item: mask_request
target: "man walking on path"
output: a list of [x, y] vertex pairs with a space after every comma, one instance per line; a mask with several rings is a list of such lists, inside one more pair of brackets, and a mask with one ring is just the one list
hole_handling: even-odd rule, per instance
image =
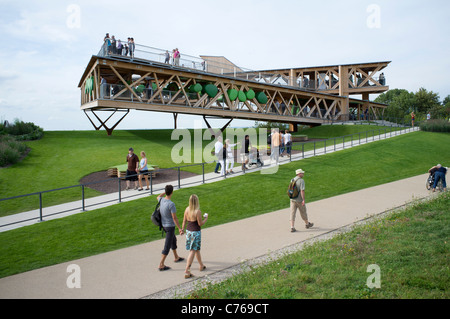
[[311, 228], [314, 224], [309, 222], [306, 210], [305, 201], [305, 182], [303, 178], [305, 172], [301, 169], [296, 170], [296, 175], [297, 175], [294, 179], [297, 188], [299, 192], [297, 197], [290, 199], [290, 209], [291, 215], [290, 219], [291, 223], [291, 232], [295, 232], [296, 230], [294, 226], [297, 208], [299, 210], [301, 218], [305, 221], [305, 226], [307, 229]]
[[214, 172], [218, 174], [219, 172], [218, 173], [219, 168], [222, 168], [223, 164], [223, 149], [222, 136], [220, 136], [217, 138], [217, 142], [215, 144], [215, 155], [217, 159], [217, 163]]
[[278, 129], [272, 129], [272, 133], [271, 138], [272, 138], [271, 143], [271, 161], [275, 161], [276, 165], [280, 164], [279, 163], [280, 147], [280, 143], [281, 139]]
[[160, 262], [159, 269], [161, 271], [167, 270], [171, 268], [164, 264], [171, 248], [175, 258], [174, 262], [180, 262], [185, 259], [181, 257], [177, 254], [177, 240], [175, 234], [175, 226], [177, 226], [181, 236], [183, 233], [182, 229], [180, 226], [178, 219], [176, 215], [176, 209], [175, 205], [171, 200], [173, 192], [173, 185], [166, 185], [164, 193], [160, 194], [157, 198], [158, 201], [160, 201], [160, 207], [161, 219], [163, 228], [166, 233], [165, 243]]

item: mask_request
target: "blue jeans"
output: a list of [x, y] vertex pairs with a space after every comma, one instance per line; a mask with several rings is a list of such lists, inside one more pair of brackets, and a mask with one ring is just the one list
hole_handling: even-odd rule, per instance
[[446, 181], [445, 174], [442, 172], [437, 171], [436, 173], [435, 171], [435, 178], [433, 188], [436, 188], [437, 184], [440, 179], [442, 179], [442, 184], [445, 189], [446, 187]]
[[221, 167], [221, 165], [219, 161], [218, 160], [214, 171], [216, 174]]

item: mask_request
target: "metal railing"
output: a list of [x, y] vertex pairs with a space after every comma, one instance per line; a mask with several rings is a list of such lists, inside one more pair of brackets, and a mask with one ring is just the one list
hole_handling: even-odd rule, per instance
[[[234, 65], [217, 62], [208, 61], [199, 57], [197, 57], [181, 53], [181, 56], [178, 60], [174, 59], [171, 51], [161, 49], [139, 44], [135, 44], [135, 50], [132, 54], [124, 49], [117, 51], [112, 50], [107, 47], [105, 42], [98, 53], [98, 56], [106, 57], [127, 58], [135, 60], [140, 60], [139, 59], [151, 61], [172, 66], [219, 74], [235, 77], [248, 79], [248, 76], [244, 75], [246, 73], [251, 73], [256, 71]], [[167, 54], [169, 54], [169, 58], [166, 58]]]
[[[265, 83], [298, 88], [309, 90], [316, 90], [323, 91], [332, 90], [335, 85], [339, 82], [338, 79], [332, 78], [320, 73], [317, 79], [310, 78], [307, 74], [303, 78], [291, 79], [287, 76], [279, 75], [268, 72], [254, 70], [235, 65], [231, 62], [228, 64], [207, 60], [182, 53], [178, 61], [174, 59], [171, 50], [166, 50], [152, 47], [140, 44], [135, 44], [135, 49], [132, 54], [124, 48], [118, 50], [108, 46], [104, 42], [97, 56], [136, 59], [142, 59], [147, 61], [151, 61], [176, 67], [191, 69], [204, 72], [224, 75], [240, 79], [251, 80], [260, 83]], [[363, 78], [350, 78], [349, 88], [356, 88], [372, 86], [377, 86], [374, 84], [370, 84], [370, 79], [362, 86], [360, 86], [365, 79]], [[384, 75], [381, 77], [373, 78], [383, 86], [387, 84]], [[166, 58], [166, 54], [169, 54], [169, 59]]]
[[[0, 228], [11, 225], [34, 220], [44, 221], [44, 217], [80, 210], [84, 212], [87, 207], [95, 206], [113, 201], [122, 202], [122, 199], [143, 196], [140, 193], [123, 196], [122, 185], [124, 177], [118, 177], [108, 179], [42, 191], [0, 199], [1, 202], [27, 197], [36, 196], [39, 203], [39, 212], [38, 216], [0, 225]], [[351, 143], [347, 148], [377, 140], [381, 140], [382, 135], [386, 138], [406, 133], [417, 130], [418, 128], [408, 128], [397, 130], [391, 128], [379, 129], [316, 141], [298, 142], [294, 142], [288, 146], [281, 147], [280, 150], [284, 149], [289, 150], [286, 157], [281, 157], [279, 163], [298, 160], [323, 154], [328, 152], [346, 148], [346, 143]], [[42, 194], [60, 191], [74, 188], [80, 188], [81, 194], [81, 206], [67, 210], [44, 215], [43, 212], [44, 207]], [[211, 162], [205, 162], [163, 169], [160, 169], [156, 172], [162, 172], [165, 170], [177, 170], [176, 188], [180, 188], [194, 184], [204, 184], [208, 181], [219, 179], [226, 179], [228, 175], [210, 177], [206, 178], [205, 165], [215, 163], [216, 161]], [[86, 204], [85, 188], [95, 184], [106, 182], [112, 180], [117, 183], [117, 198], [89, 205]], [[181, 175], [181, 169], [196, 166], [202, 166], [202, 177], [201, 181], [182, 182]], [[156, 192], [164, 190], [165, 187], [154, 189], [154, 180], [150, 170], [148, 175], [150, 191], [151, 196]], [[267, 149], [261, 149], [260, 158], [270, 156], [271, 149], [268, 146]], [[246, 174], [247, 169], [244, 164], [244, 168], [241, 172], [237, 172], [232, 175]], [[239, 155], [234, 163], [242, 164]], [[292, 151], [297, 153], [292, 157]], [[226, 165], [226, 159], [224, 159], [224, 165]], [[378, 136], [374, 133], [378, 131]], [[148, 192], [143, 192], [144, 195]], [[340, 143], [342, 139], [342, 146]], [[138, 174], [132, 176], [138, 176]]]

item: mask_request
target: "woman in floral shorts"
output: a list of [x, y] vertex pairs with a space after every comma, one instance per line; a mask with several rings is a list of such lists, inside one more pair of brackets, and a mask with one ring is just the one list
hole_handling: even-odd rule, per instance
[[204, 215], [205, 218], [202, 221], [202, 215], [199, 209], [199, 201], [198, 196], [194, 194], [190, 196], [189, 202], [189, 206], [185, 209], [182, 227], [182, 230], [184, 230], [187, 223], [186, 232], [186, 249], [190, 251], [189, 255], [187, 258], [187, 263], [185, 273], [185, 279], [190, 278], [194, 275], [189, 271], [195, 256], [200, 266], [200, 272], [207, 268], [205, 267], [202, 261], [200, 252], [201, 244], [201, 226], [205, 224], [208, 218], [207, 214]]

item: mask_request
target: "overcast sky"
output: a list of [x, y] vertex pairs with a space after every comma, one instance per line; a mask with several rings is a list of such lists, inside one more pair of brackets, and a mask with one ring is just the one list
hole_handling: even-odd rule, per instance
[[[28, 122], [33, 122], [47, 130], [92, 130], [92, 126], [80, 108], [80, 91], [77, 86], [91, 56], [98, 53], [106, 31], [122, 40], [132, 35], [137, 43], [170, 50], [177, 46], [182, 53], [190, 55], [222, 55], [241, 67], [257, 70], [279, 68], [345, 64], [366, 62], [393, 61], [384, 72], [390, 88], [402, 88], [415, 92], [421, 87], [437, 92], [443, 100], [450, 92], [450, 18], [450, 0], [417, 1], [413, 0], [378, 1], [352, 0], [327, 1], [271, 0], [236, 0], [218, 1], [214, 0], [126, 1], [62, 1], [0, 0], [0, 27], [1, 43], [0, 52], [0, 120], [12, 121], [16, 118]], [[173, 128], [172, 114], [132, 111], [117, 129], [130, 129]], [[193, 127], [196, 117], [180, 115], [178, 119], [179, 127]], [[254, 125], [250, 122], [234, 120], [233, 126]], [[219, 126], [224, 121], [212, 121]]]

